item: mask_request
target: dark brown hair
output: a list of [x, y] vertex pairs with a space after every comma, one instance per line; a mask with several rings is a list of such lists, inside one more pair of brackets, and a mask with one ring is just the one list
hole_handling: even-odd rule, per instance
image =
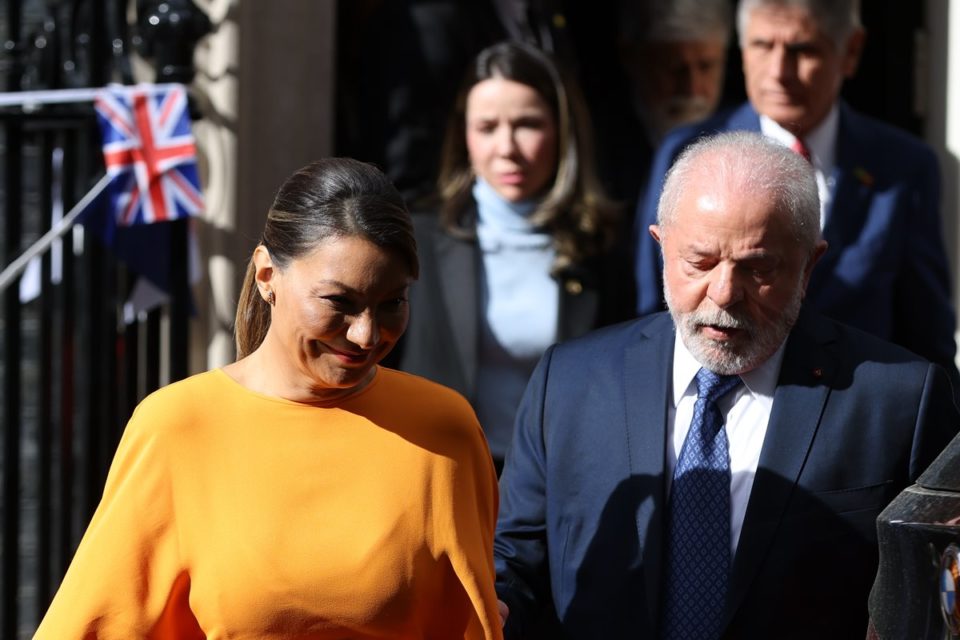
[[[267, 249], [274, 264], [282, 271], [291, 261], [310, 253], [320, 242], [333, 237], [361, 237], [382, 248], [394, 251], [404, 259], [414, 279], [419, 275], [419, 263], [411, 219], [401, 196], [386, 176], [372, 165], [348, 158], [328, 158], [311, 163], [291, 175], [281, 186], [268, 213], [260, 244]], [[255, 277], [255, 266], [251, 257], [239, 298], [234, 329], [238, 360], [250, 354], [260, 345], [270, 325], [270, 308], [258, 292]]]

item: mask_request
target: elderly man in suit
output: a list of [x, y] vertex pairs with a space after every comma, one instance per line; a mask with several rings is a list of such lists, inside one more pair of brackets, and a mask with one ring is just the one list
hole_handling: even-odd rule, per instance
[[686, 149], [666, 179], [653, 234], [663, 249], [667, 313], [654, 314], [551, 347], [538, 365], [520, 407], [501, 482], [501, 505], [494, 548], [506, 638], [532, 637], [544, 617], [559, 625], [545, 637], [599, 638], [765, 638], [863, 638], [867, 623], [867, 597], [877, 564], [876, 516], [947, 444], [959, 424], [950, 384], [943, 369], [897, 346], [806, 309], [803, 295], [828, 247], [820, 234], [817, 186], [810, 164], [783, 146], [755, 133], [735, 132], [707, 138]]
[[699, 136], [729, 130], [759, 131], [808, 157], [814, 169], [821, 198], [821, 225], [829, 247], [808, 285], [806, 304], [830, 316], [905, 347], [947, 368], [954, 381], [959, 379], [955, 369], [955, 315], [951, 300], [949, 268], [941, 233], [938, 163], [932, 150], [922, 142], [890, 126], [858, 113], [838, 98], [843, 81], [855, 73], [865, 36], [859, 21], [857, 0], [741, 0], [736, 13], [748, 102], [731, 111], [674, 132], [659, 146], [649, 177], [648, 188], [635, 217], [635, 240], [639, 314], [662, 309], [660, 249], [647, 230], [656, 216], [656, 206], [665, 173], [679, 152]]
[[654, 152], [666, 133], [678, 126], [699, 121], [714, 113], [720, 103], [724, 87], [728, 45], [733, 29], [733, 9], [729, 0], [617, 0], [618, 20], [616, 28], [617, 51], [628, 100], [612, 100], [607, 108], [628, 107], [619, 117], [606, 117], [613, 114], [594, 111], [594, 120], [601, 136], [600, 160], [602, 171], [613, 195], [635, 208], [651, 166]]
[[619, 0], [620, 19], [617, 32], [619, 58], [630, 82], [632, 107], [643, 126], [646, 136], [651, 143], [658, 143], [666, 132], [680, 125], [700, 121], [713, 113], [719, 104], [723, 89], [728, 42], [733, 29], [732, 6], [729, 0], [647, 0], [641, 3], [634, 0]]

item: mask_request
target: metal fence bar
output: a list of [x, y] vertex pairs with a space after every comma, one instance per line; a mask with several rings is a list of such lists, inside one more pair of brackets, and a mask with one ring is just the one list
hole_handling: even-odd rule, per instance
[[[38, 594], [38, 621], [42, 616], [54, 594], [54, 579], [58, 581], [65, 571], [73, 543], [71, 531], [73, 498], [71, 491], [74, 473], [73, 454], [75, 419], [76, 358], [77, 328], [75, 317], [75, 278], [77, 272], [72, 240], [64, 249], [63, 280], [60, 288], [61, 330], [62, 336], [58, 385], [60, 390], [58, 442], [54, 445], [58, 453], [57, 477], [58, 487], [53, 503], [52, 519], [56, 522], [54, 534], [55, 541], [50, 548], [51, 563], [49, 581], [49, 586]], [[76, 176], [82, 174], [76, 153], [67, 152], [64, 158], [63, 200], [71, 203], [77, 199]], [[65, 149], [76, 149], [81, 147], [80, 137], [74, 129], [64, 132]]]
[[[21, 312], [17, 287], [9, 287], [3, 294], [4, 322], [3, 326], [5, 365], [4, 370], [3, 445], [3, 520], [2, 563], [2, 589], [3, 601], [0, 607], [0, 634], [5, 638], [17, 638], [17, 600], [19, 581], [19, 530], [20, 460], [21, 372]], [[12, 257], [18, 254], [22, 230], [20, 213], [22, 206], [22, 172], [23, 134], [20, 122], [8, 121], [5, 127], [6, 162], [5, 167], [5, 256]], [[19, 3], [11, 1], [8, 5], [8, 35], [13, 41], [20, 38], [20, 18]], [[10, 88], [16, 89], [18, 74], [12, 74], [9, 82]]]
[[[54, 367], [55, 317], [57, 313], [55, 291], [52, 284], [53, 268], [53, 252], [46, 252], [41, 260], [41, 290], [38, 303], [40, 320], [39, 329], [39, 381], [38, 392], [39, 410], [36, 440], [36, 529], [34, 550], [36, 583], [34, 593], [34, 601], [39, 603], [50, 589], [50, 554], [52, 531], [51, 525], [53, 426], [54, 381], [55, 377]], [[55, 176], [53, 168], [55, 143], [55, 133], [45, 131], [41, 136], [41, 185], [53, 186], [60, 176]], [[53, 188], [41, 191], [41, 211], [52, 211], [54, 206]]]

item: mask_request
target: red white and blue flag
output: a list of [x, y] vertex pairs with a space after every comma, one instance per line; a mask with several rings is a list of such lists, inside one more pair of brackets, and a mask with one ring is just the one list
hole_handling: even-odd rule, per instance
[[102, 136], [103, 155], [107, 174], [113, 177], [110, 187], [112, 206], [117, 227], [166, 221], [199, 214], [204, 209], [196, 162], [196, 148], [191, 130], [186, 91], [182, 85], [146, 85], [142, 87], [119, 87], [105, 90], [98, 95], [95, 106]]

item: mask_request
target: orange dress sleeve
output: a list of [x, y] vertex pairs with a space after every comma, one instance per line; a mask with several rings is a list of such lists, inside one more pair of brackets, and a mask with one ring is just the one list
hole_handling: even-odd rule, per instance
[[[464, 638], [470, 640], [497, 639], [502, 637], [495, 588], [495, 570], [493, 560], [493, 540], [497, 514], [498, 490], [496, 474], [483, 432], [471, 411], [466, 424], [470, 426], [467, 441], [463, 443], [452, 481], [450, 500], [447, 506], [448, 518], [444, 535], [453, 568], [470, 599], [477, 616], [471, 620]], [[441, 518], [440, 527], [445, 524]]]
[[137, 410], [125, 429], [110, 469], [101, 501], [83, 537], [65, 577], [35, 636], [35, 640], [69, 640], [73, 639], [124, 640], [135, 638], [191, 640], [205, 637], [189, 609], [189, 575], [179, 561], [177, 524], [173, 516], [171, 492], [167, 466], [167, 455], [162, 436], [144, 416], [152, 410], [149, 403]]

